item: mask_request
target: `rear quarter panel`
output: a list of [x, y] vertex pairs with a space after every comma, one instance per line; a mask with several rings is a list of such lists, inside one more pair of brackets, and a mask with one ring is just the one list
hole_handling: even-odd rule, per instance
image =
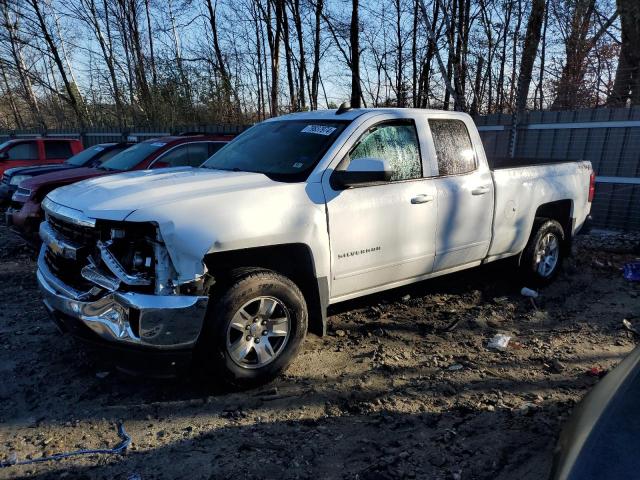
[[495, 185], [495, 208], [492, 244], [489, 253], [489, 258], [519, 254], [523, 250], [529, 238], [538, 207], [546, 203], [562, 200], [571, 200], [571, 217], [573, 221], [573, 235], [579, 231], [590, 211], [591, 204], [587, 202], [591, 168], [590, 162], [564, 162], [566, 163], [550, 164], [494, 170], [493, 174]]

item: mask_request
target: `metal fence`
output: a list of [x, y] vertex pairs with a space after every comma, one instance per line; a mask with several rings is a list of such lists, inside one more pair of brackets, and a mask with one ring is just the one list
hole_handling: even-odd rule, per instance
[[36, 129], [14, 130], [0, 130], [0, 142], [13, 138], [27, 138], [39, 136], [74, 138], [81, 139], [85, 148], [101, 143], [124, 141], [132, 137], [140, 141], [153, 138], [188, 132], [195, 132], [211, 134], [237, 134], [243, 131], [248, 126], [225, 124], [227, 125], [185, 125], [180, 127], [170, 128], [161, 126], [157, 127], [134, 127], [130, 129], [104, 128], [93, 128], [82, 131], [75, 129], [54, 129], [46, 130]]
[[[617, 109], [598, 109], [571, 111], [534, 111], [526, 113], [519, 123], [515, 151], [515, 157], [566, 160], [591, 160], [597, 175], [596, 197], [592, 209], [595, 227], [617, 230], [640, 230], [640, 107]], [[81, 132], [73, 129], [0, 131], [0, 142], [7, 139], [42, 135], [81, 138], [85, 148], [99, 143], [119, 141], [133, 136], [140, 140], [184, 132], [198, 132], [216, 134], [238, 134], [248, 127], [237, 125], [186, 125], [178, 128], [154, 127], [142, 127], [125, 130], [110, 128], [94, 128]], [[476, 121], [488, 156], [493, 159], [508, 157], [512, 119], [510, 115], [495, 114], [477, 117]]]
[[[607, 229], [640, 231], [640, 107], [615, 109], [599, 109], [572, 111], [529, 111], [519, 122], [515, 146], [515, 157], [528, 158], [547, 158], [561, 160], [590, 160], [597, 175], [596, 195], [592, 208], [595, 227]], [[512, 119], [510, 115], [489, 115], [475, 118], [481, 135], [487, 155], [491, 158], [498, 159], [509, 155], [509, 142]]]

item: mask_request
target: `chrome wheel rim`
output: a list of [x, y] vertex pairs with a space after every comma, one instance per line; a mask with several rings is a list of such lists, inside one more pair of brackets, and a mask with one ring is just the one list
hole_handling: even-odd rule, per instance
[[281, 354], [289, 340], [291, 325], [290, 313], [285, 304], [276, 298], [267, 296], [261, 296], [248, 301], [237, 310], [228, 326], [226, 336], [226, 347], [230, 358], [241, 367], [250, 369], [261, 368], [272, 362]]
[[557, 236], [552, 233], [547, 233], [540, 241], [536, 250], [536, 269], [539, 275], [545, 278], [550, 276], [554, 271], [558, 262], [559, 258], [560, 245]]

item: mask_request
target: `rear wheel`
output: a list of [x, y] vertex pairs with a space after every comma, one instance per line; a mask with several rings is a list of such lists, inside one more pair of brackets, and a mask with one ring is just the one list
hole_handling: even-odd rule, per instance
[[307, 307], [303, 296], [298, 287], [287, 277], [269, 270], [247, 270], [234, 273], [226, 289], [212, 300], [213, 304], [208, 313], [204, 332], [198, 346], [198, 352], [203, 368], [213, 376], [237, 387], [249, 387], [268, 382], [289, 365], [299, 351], [307, 330]]
[[536, 285], [545, 285], [553, 281], [560, 271], [563, 258], [563, 245], [565, 238], [564, 232], [561, 225], [556, 220], [540, 219], [535, 222], [530, 239], [521, 257], [520, 266], [525, 279]]

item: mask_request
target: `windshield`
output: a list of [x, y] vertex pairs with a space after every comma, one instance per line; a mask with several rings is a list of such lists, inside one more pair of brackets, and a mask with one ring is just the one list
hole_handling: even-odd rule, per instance
[[95, 147], [88, 148], [73, 156], [66, 160], [64, 163], [70, 165], [79, 167], [92, 165], [96, 158], [100, 156], [105, 151], [105, 147], [99, 145], [93, 146]]
[[157, 141], [147, 141], [132, 146], [111, 158], [100, 165], [99, 169], [125, 171], [133, 169], [135, 167], [155, 152], [163, 148], [166, 144], [165, 142]]
[[221, 149], [204, 163], [202, 167], [214, 169], [263, 173], [278, 179], [292, 181], [303, 181], [348, 123], [344, 121], [327, 121], [297, 120], [295, 121], [273, 121], [261, 123], [251, 128]]
[[0, 151], [2, 151], [7, 147], [13, 143], [15, 143], [11, 140], [7, 141], [6, 141], [0, 144]]

